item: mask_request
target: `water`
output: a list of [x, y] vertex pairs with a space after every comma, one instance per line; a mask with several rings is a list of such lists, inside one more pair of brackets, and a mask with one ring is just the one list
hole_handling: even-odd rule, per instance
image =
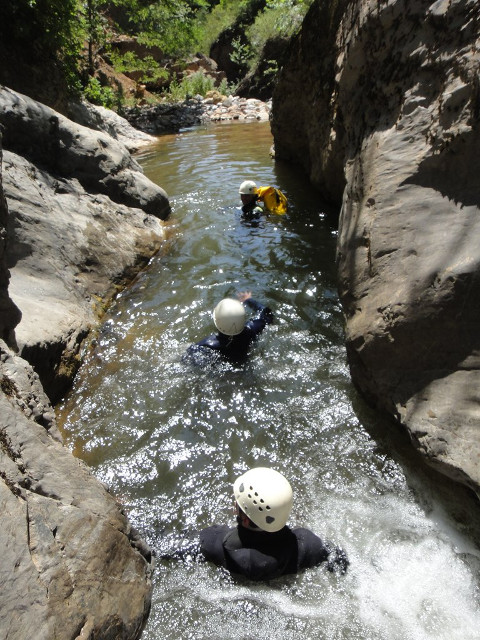
[[[112, 308], [78, 376], [73, 390], [57, 410], [68, 444], [119, 497], [131, 519], [157, 553], [165, 553], [211, 522], [232, 522], [232, 481], [252, 465], [272, 465], [291, 479], [296, 497], [290, 524], [306, 526], [347, 549], [352, 564], [346, 576], [331, 575], [323, 566], [264, 585], [253, 585], [234, 578], [208, 563], [157, 561], [152, 612], [142, 638], [147, 640], [172, 638], [371, 640], [476, 640], [480, 637], [479, 552], [468, 536], [468, 522], [461, 527], [451, 520], [439, 479], [424, 471], [403, 437], [369, 411], [355, 393], [349, 377], [343, 342], [342, 318], [335, 285], [335, 222], [303, 177], [269, 159], [269, 124], [252, 123], [201, 128], [162, 138], [139, 157], [148, 175], [168, 191], [173, 209], [163, 250]], [[214, 330], [210, 311], [221, 298], [246, 289], [274, 310], [276, 321], [263, 332], [246, 366], [195, 370], [180, 362], [186, 347]], [[240, 221], [238, 184], [250, 178], [263, 185], [276, 184], [289, 196], [290, 214], [266, 218], [256, 227]]]

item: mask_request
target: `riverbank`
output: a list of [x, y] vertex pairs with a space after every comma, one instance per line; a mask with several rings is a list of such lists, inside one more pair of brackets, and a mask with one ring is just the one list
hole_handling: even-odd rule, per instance
[[271, 109], [271, 101], [264, 102], [256, 99], [248, 99], [235, 96], [223, 96], [215, 92], [204, 98], [197, 96], [178, 103], [162, 103], [151, 106], [142, 106], [123, 110], [123, 115], [132, 126], [141, 131], [153, 135], [158, 135], [175, 132], [183, 128], [187, 128], [213, 122], [225, 122], [236, 121], [241, 122], [268, 121]]

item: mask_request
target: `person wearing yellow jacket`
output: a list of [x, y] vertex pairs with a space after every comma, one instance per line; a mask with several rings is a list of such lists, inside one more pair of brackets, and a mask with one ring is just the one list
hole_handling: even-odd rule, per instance
[[[272, 186], [258, 187], [254, 181], [250, 180], [246, 180], [240, 185], [239, 192], [242, 203], [242, 213], [245, 218], [250, 219], [256, 219], [260, 217], [265, 210], [275, 214], [282, 215], [286, 213], [288, 204], [285, 195], [278, 189]], [[260, 206], [260, 202], [264, 203], [264, 207]]]

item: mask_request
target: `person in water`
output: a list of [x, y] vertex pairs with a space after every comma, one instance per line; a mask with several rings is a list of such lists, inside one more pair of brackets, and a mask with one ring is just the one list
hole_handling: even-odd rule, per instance
[[200, 552], [204, 558], [234, 574], [239, 574], [255, 581], [269, 580], [288, 574], [295, 574], [304, 569], [316, 566], [325, 561], [328, 570], [342, 574], [346, 572], [349, 562], [344, 551], [327, 542], [322, 541], [317, 535], [305, 528], [290, 529], [286, 524], [290, 514], [293, 495], [291, 485], [283, 475], [271, 468], [259, 467], [249, 470], [235, 480], [233, 487], [236, 511], [237, 526], [232, 528], [227, 525], [214, 525], [200, 531]]
[[[251, 297], [251, 291], [238, 293], [238, 300], [227, 298], [220, 301], [215, 308], [213, 314], [214, 323], [218, 331], [217, 335], [213, 334], [192, 345], [187, 349], [186, 360], [200, 365], [210, 361], [216, 354], [233, 363], [241, 363], [246, 359], [251, 344], [267, 325], [273, 323], [273, 314], [271, 310]], [[246, 306], [257, 312], [254, 318], [246, 321]]]
[[257, 195], [257, 187], [256, 183], [250, 180], [246, 180], [240, 185], [239, 192], [242, 204], [242, 218], [249, 220], [254, 220], [259, 218], [264, 212], [264, 208], [259, 203]]

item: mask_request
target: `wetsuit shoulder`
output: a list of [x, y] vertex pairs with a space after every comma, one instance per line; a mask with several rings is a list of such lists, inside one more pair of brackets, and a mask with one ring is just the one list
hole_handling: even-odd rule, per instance
[[345, 573], [349, 564], [347, 554], [340, 548], [328, 541], [324, 541], [310, 530], [303, 528], [298, 528], [292, 531], [297, 538], [298, 544], [298, 569], [316, 566], [323, 562], [327, 562], [327, 569], [332, 572]]
[[223, 542], [226, 535], [233, 530], [226, 525], [213, 525], [200, 532], [200, 549], [205, 558], [219, 566], [226, 567], [225, 555], [224, 553]]
[[311, 531], [305, 528], [299, 528], [292, 530], [298, 542], [298, 569], [306, 568], [315, 566], [327, 560], [330, 549], [322, 540], [322, 539]]
[[244, 576], [253, 581], [269, 580], [280, 577], [286, 573], [295, 572], [297, 552], [297, 544], [295, 538], [287, 527], [277, 533], [269, 533], [258, 531], [252, 531], [239, 527], [229, 531], [225, 538], [223, 544], [227, 567], [230, 571]]

